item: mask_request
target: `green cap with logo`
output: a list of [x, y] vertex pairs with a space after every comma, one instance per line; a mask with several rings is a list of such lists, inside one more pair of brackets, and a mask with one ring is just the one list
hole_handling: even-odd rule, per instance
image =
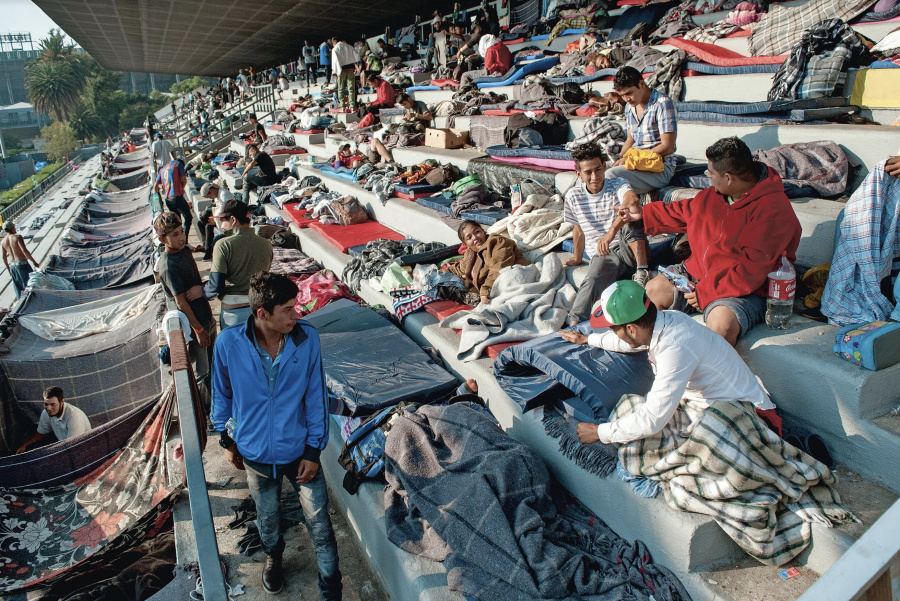
[[604, 290], [599, 301], [592, 312], [590, 320], [590, 325], [595, 328], [602, 328], [634, 322], [645, 314], [650, 302], [643, 287], [632, 280], [624, 280], [615, 282]]

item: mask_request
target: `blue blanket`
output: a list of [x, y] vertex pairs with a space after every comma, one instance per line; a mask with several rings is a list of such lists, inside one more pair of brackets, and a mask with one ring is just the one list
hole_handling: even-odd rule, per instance
[[523, 78], [527, 75], [532, 73], [545, 71], [556, 65], [559, 61], [558, 57], [554, 56], [528, 63], [523, 63], [510, 74], [500, 77], [486, 77], [473, 80], [479, 89], [483, 88], [498, 87], [509, 85]]

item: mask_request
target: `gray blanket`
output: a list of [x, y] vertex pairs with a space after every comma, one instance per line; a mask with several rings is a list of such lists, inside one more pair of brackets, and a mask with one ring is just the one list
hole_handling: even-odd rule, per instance
[[565, 269], [556, 254], [544, 255], [542, 262], [531, 265], [514, 265], [503, 269], [492, 286], [490, 304], [481, 303], [472, 311], [461, 311], [442, 320], [440, 326], [461, 330], [458, 358], [467, 361], [477, 359], [487, 346], [498, 343], [529, 340], [558, 331], [564, 325], [575, 296], [575, 288], [566, 281]]
[[779, 174], [785, 184], [800, 187], [811, 187], [816, 193], [826, 196], [837, 196], [845, 193], [850, 182], [851, 168], [856, 166], [839, 145], [831, 141], [818, 141], [812, 142], [784, 145], [768, 150], [757, 150], [754, 154], [755, 159], [773, 169]]
[[444, 407], [426, 406], [399, 414], [385, 445], [386, 478], [385, 505], [388, 538], [396, 545], [414, 554], [445, 563], [450, 588], [483, 601], [508, 601], [552, 599], [573, 599], [589, 601], [636, 600], [685, 600], [690, 598], [679, 581], [666, 569], [653, 564], [645, 545], [625, 541], [552, 482], [543, 463], [530, 448], [512, 439], [486, 417], [469, 407], [454, 405]]

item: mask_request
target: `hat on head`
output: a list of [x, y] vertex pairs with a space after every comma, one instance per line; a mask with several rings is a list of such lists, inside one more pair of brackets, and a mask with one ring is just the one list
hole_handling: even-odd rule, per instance
[[177, 213], [167, 211], [160, 214], [154, 222], [154, 229], [159, 237], [163, 237], [176, 230], [182, 227], [182, 222], [180, 217]]
[[155, 139], [159, 139], [162, 138], [162, 134], [160, 132], [156, 132], [154, 137]]
[[213, 182], [207, 182], [202, 185], [200, 192], [200, 196], [205, 197], [209, 194], [210, 190], [214, 188], [218, 190], [220, 187], [219, 185]]
[[7, 232], [11, 232], [14, 228], [14, 222], [10, 220], [3, 223], [3, 230]]
[[233, 217], [237, 218], [239, 222], [243, 223], [249, 220], [249, 209], [247, 204], [238, 200], [233, 199], [226, 202], [221, 209], [214, 211], [213, 218], [228, 218]]
[[593, 308], [590, 319], [590, 325], [595, 328], [600, 328], [631, 323], [643, 316], [647, 311], [650, 302], [643, 287], [632, 280], [625, 280], [615, 282], [604, 290], [598, 302]]

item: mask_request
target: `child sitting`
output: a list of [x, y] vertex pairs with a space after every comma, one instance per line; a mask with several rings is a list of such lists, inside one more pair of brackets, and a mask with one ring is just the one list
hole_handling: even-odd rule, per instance
[[508, 266], [529, 264], [513, 240], [497, 235], [488, 235], [480, 224], [474, 221], [468, 220], [462, 223], [458, 229], [458, 236], [467, 249], [461, 261], [449, 267], [449, 271], [462, 279], [469, 292], [465, 296], [465, 304], [476, 305], [479, 301], [489, 305], [492, 286], [502, 269]]

